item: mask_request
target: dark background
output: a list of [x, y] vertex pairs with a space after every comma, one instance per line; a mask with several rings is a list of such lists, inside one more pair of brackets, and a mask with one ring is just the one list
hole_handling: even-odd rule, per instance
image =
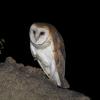
[[78, 91], [88, 96], [93, 97], [93, 92], [90, 90], [94, 88], [93, 83], [93, 70], [94, 70], [92, 66], [94, 65], [93, 58], [94, 38], [92, 34], [93, 30], [92, 26], [93, 22], [91, 15], [91, 10], [89, 9], [84, 9], [85, 7], [76, 7], [78, 6], [70, 7], [66, 7], [67, 5], [62, 8], [62, 10], [60, 6], [56, 7], [53, 7], [56, 9], [51, 9], [51, 7], [49, 11], [44, 5], [44, 9], [36, 7], [37, 8], [33, 8], [35, 4], [32, 6], [29, 5], [23, 8], [23, 6], [16, 6], [14, 5], [10, 7], [2, 7], [0, 13], [0, 38], [4, 38], [6, 42], [5, 46], [5, 50], [3, 54], [0, 58], [0, 61], [4, 61], [7, 56], [11, 56], [15, 59], [20, 63], [24, 63], [24, 65], [30, 65], [38, 67], [40, 67], [37, 62], [34, 62], [33, 58], [31, 55], [29, 45], [29, 29], [31, 24], [35, 22], [44, 22], [49, 23], [55, 26], [61, 34], [64, 40], [66, 52], [66, 77], [70, 84], [72, 90]]

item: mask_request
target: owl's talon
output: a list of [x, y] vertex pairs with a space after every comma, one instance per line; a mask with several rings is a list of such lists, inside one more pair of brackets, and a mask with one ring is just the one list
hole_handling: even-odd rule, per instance
[[36, 59], [38, 58], [34, 57], [34, 61], [38, 60]]

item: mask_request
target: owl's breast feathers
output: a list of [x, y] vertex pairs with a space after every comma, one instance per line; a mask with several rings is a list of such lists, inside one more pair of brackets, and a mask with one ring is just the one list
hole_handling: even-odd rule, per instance
[[33, 43], [30, 39], [30, 41], [35, 48], [38, 49], [44, 49], [50, 45], [51, 43], [51, 41], [47, 41], [42, 44], [37, 44]]

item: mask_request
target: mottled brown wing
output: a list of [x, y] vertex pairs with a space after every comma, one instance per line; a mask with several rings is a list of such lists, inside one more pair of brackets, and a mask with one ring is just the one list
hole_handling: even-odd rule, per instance
[[[64, 61], [65, 64], [66, 56], [66, 55], [64, 43], [62, 36], [61, 37], [60, 33], [56, 32], [56, 33], [52, 35], [56, 35], [53, 37], [54, 45], [55, 57], [57, 61], [56, 61], [58, 64], [59, 60], [61, 60], [62, 57]], [[59, 54], [59, 58], [58, 56]]]
[[66, 59], [66, 55], [65, 48], [64, 41], [61, 35], [59, 34], [61, 33], [55, 33], [59, 36], [59, 40], [58, 41], [60, 42], [60, 46], [59, 49], [61, 52], [64, 58], [65, 59]]
[[65, 61], [66, 55], [65, 51], [64, 42], [61, 36], [57, 31], [56, 33], [51, 34], [53, 35], [53, 37], [54, 49], [54, 53], [55, 61], [58, 73], [59, 73], [60, 79], [64, 79], [65, 73]]
[[[66, 79], [65, 78], [65, 66], [66, 56], [65, 49], [64, 42], [60, 34], [58, 33], [54, 34], [58, 37], [56, 37], [57, 39], [55, 43], [55, 47], [56, 47], [58, 47], [54, 49], [58, 52], [55, 52], [55, 56], [56, 54], [55, 59], [57, 60], [55, 60], [57, 68], [57, 72], [58, 71], [61, 82], [61, 87], [65, 88], [69, 88], [70, 86]], [[56, 45], [57, 45], [58, 46], [56, 46]]]

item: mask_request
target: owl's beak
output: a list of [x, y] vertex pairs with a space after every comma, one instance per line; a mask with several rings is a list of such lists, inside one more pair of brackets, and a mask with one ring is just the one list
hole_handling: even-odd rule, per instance
[[39, 38], [39, 35], [37, 34], [35, 34], [35, 37], [36, 43]]

